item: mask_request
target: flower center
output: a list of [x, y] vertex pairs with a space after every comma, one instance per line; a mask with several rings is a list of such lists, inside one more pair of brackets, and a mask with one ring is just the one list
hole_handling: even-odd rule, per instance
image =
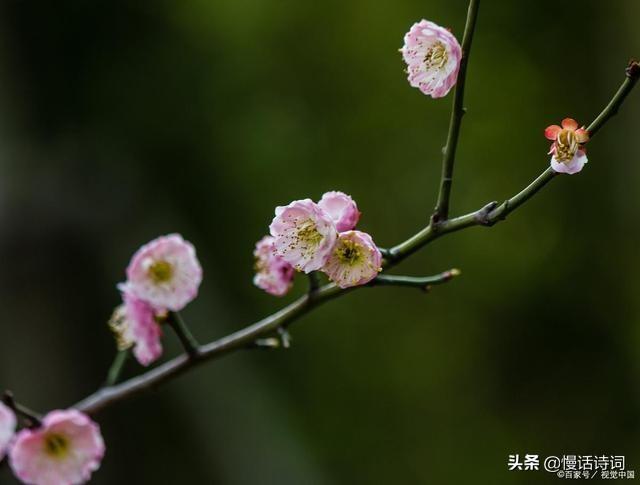
[[159, 260], [155, 261], [149, 266], [148, 273], [151, 279], [157, 284], [164, 283], [168, 281], [172, 278], [173, 272], [173, 266], [165, 260]]
[[353, 266], [361, 262], [362, 258], [362, 246], [350, 240], [343, 240], [335, 250], [335, 254], [338, 259], [340, 263], [348, 265]]
[[576, 134], [574, 130], [562, 129], [558, 134], [556, 140], [555, 158], [559, 161], [566, 162], [572, 160], [579, 148], [579, 145]]
[[60, 459], [65, 457], [69, 450], [69, 443], [68, 439], [64, 436], [56, 433], [50, 433], [45, 436], [44, 441], [45, 453], [51, 457]]
[[426, 53], [424, 58], [424, 62], [427, 68], [434, 68], [439, 69], [443, 68], [446, 64], [448, 60], [448, 55], [445, 47], [443, 43], [438, 41], [431, 46]]
[[322, 240], [322, 236], [319, 232], [316, 225], [311, 219], [305, 221], [298, 226], [297, 235], [299, 241], [306, 243], [310, 246], [315, 246], [319, 245]]

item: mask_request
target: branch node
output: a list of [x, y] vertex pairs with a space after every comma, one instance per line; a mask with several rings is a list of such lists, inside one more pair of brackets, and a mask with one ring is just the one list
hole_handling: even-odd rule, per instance
[[507, 215], [509, 212], [510, 204], [510, 200], [508, 199], [504, 201], [504, 202], [500, 208], [500, 210], [498, 216], [498, 220], [502, 221], [506, 219]]
[[627, 77], [633, 80], [640, 78], [640, 62], [632, 57], [629, 62], [627, 68], [625, 69], [625, 73]]
[[485, 226], [489, 226], [494, 225], [489, 217], [490, 213], [496, 208], [498, 204], [497, 201], [492, 201], [476, 212], [474, 216], [475, 221], [479, 224]]
[[387, 259], [388, 261], [392, 261], [395, 257], [394, 253], [389, 249], [385, 248], [377, 247], [380, 252], [383, 258]]

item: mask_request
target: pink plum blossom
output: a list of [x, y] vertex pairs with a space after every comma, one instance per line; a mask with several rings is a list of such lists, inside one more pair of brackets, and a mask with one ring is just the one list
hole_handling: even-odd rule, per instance
[[400, 50], [407, 65], [408, 79], [411, 86], [419, 88], [424, 94], [429, 95], [433, 98], [439, 98], [445, 96], [456, 83], [462, 55], [461, 47], [454, 35], [448, 30], [432, 22], [425, 20], [421, 20], [413, 25], [404, 38], [404, 45]]
[[85, 483], [89, 480], [92, 472], [98, 469], [105, 451], [105, 446], [98, 425], [87, 416], [76, 410], [55, 410], [44, 416], [41, 427], [33, 429], [25, 428], [18, 433], [9, 453], [10, 466], [17, 477], [26, 484], [39, 485], [72, 485]]
[[15, 415], [11, 409], [0, 401], [0, 461], [4, 458], [5, 454], [14, 435], [17, 422]]
[[163, 351], [161, 340], [163, 332], [160, 323], [166, 315], [166, 310], [156, 308], [134, 295], [128, 284], [122, 284], [118, 286], [122, 292], [123, 302], [115, 311], [109, 323], [110, 327], [115, 333], [119, 350], [125, 350], [133, 347], [133, 353], [137, 361], [143, 366], [147, 366], [159, 358]]
[[270, 233], [274, 238], [275, 253], [280, 256], [297, 270], [307, 273], [321, 268], [327, 259], [337, 238], [337, 231], [334, 223], [330, 216], [315, 203], [309, 199], [295, 200], [286, 206], [276, 207], [275, 216], [270, 226]]
[[359, 231], [352, 230], [341, 233], [328, 260], [323, 269], [330, 279], [342, 288], [366, 284], [377, 276], [381, 268], [382, 255], [369, 234]]
[[331, 191], [324, 194], [318, 203], [319, 207], [325, 211], [331, 217], [335, 224], [338, 232], [342, 232], [354, 229], [360, 217], [360, 213], [354, 200], [348, 195], [342, 192], [336, 191]]
[[280, 256], [275, 253], [274, 236], [266, 236], [256, 243], [254, 252], [256, 273], [253, 281], [256, 286], [273, 295], [281, 296], [287, 293], [291, 287], [295, 271], [293, 267]]
[[127, 269], [128, 283], [133, 294], [139, 298], [158, 308], [165, 308], [172, 311], [178, 311], [182, 309], [196, 297], [202, 278], [202, 270], [193, 246], [176, 233], [158, 238], [143, 246], [135, 253]]
[[588, 160], [586, 156], [586, 151], [582, 145], [589, 140], [589, 133], [584, 127], [578, 128], [578, 123], [574, 120], [570, 118], [566, 118], [562, 121], [561, 126], [555, 125], [551, 125], [545, 129], [544, 135], [549, 140], [553, 141], [549, 153], [552, 155], [551, 160], [551, 167], [555, 172], [573, 174], [581, 171]]

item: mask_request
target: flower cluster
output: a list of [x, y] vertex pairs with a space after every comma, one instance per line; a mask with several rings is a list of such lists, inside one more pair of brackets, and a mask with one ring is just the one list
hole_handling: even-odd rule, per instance
[[89, 480], [92, 473], [99, 468], [105, 452], [105, 446], [99, 427], [86, 415], [76, 410], [56, 410], [48, 413], [37, 427], [23, 429], [16, 433], [16, 415], [5, 405], [0, 402], [0, 460], [7, 454], [12, 472], [24, 483], [34, 485], [71, 485], [82, 484]]
[[382, 255], [369, 234], [354, 229], [360, 219], [360, 213], [355, 202], [350, 196], [341, 192], [333, 191], [324, 194], [318, 204], [310, 199], [296, 200], [285, 206], [276, 207], [274, 218], [270, 226], [270, 235], [263, 238], [256, 244], [254, 255], [256, 259], [254, 284], [269, 293], [278, 296], [285, 294], [291, 287], [295, 270], [307, 273], [314, 271], [322, 271], [333, 281], [342, 288], [365, 284], [373, 279], [381, 269]]
[[456, 83], [462, 57], [462, 51], [460, 45], [454, 35], [448, 30], [432, 22], [426, 20], [422, 20], [413, 25], [404, 38], [404, 45], [400, 50], [407, 65], [408, 79], [411, 86], [419, 88], [421, 92], [434, 98], [444, 97]]
[[160, 325], [170, 311], [179, 311], [197, 296], [198, 289], [202, 279], [202, 270], [193, 246], [176, 233], [160, 237], [142, 246], [133, 256], [126, 272], [128, 280], [118, 286], [122, 294], [123, 304], [116, 309], [109, 324], [116, 335], [118, 346], [121, 350], [133, 347], [133, 353], [140, 364], [147, 366], [162, 355], [162, 330]]

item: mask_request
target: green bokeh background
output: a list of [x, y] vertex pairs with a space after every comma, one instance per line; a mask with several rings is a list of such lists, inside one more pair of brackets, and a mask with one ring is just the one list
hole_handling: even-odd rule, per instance
[[[0, 6], [0, 253], [0, 387], [12, 389], [19, 400], [41, 410], [68, 406], [94, 390], [104, 377], [115, 348], [105, 324], [119, 297], [115, 287], [136, 247], [160, 234], [178, 231], [195, 244], [206, 274], [200, 297], [183, 312], [201, 341], [218, 338], [274, 311], [295, 296], [275, 299], [252, 287], [252, 244], [266, 232], [275, 206], [337, 188], [353, 195], [363, 213], [361, 225], [383, 247], [399, 242], [424, 225], [434, 204], [451, 99], [431, 100], [408, 86], [398, 50], [408, 26], [423, 17], [450, 27], [460, 39], [467, 9], [464, 0], [339, 1], [251, 0], [112, 2], [4, 0]], [[626, 454], [629, 469], [640, 469], [640, 323], [639, 274], [640, 94], [632, 93], [622, 110], [589, 147], [590, 163], [580, 175], [559, 177], [537, 197], [493, 229], [477, 228], [443, 238], [401, 265], [396, 271], [420, 276], [459, 266], [464, 275], [427, 295], [409, 289], [377, 288], [355, 292], [304, 317], [293, 328], [294, 347], [283, 352], [240, 352], [207, 365], [157, 390], [113, 407], [98, 416], [109, 449], [95, 484], [514, 484], [559, 482], [543, 472], [507, 472], [508, 454]], [[456, 215], [513, 195], [548, 165], [543, 128], [569, 115], [586, 124], [593, 119], [619, 86], [628, 57], [640, 55], [640, 1], [527, 2], [483, 1], [468, 74], [465, 118], [458, 153], [452, 205]], [[167, 356], [180, 351], [172, 335], [166, 336]], [[15, 483], [3, 466], [0, 483]], [[295, 292], [305, 291], [306, 279], [299, 277]], [[127, 375], [141, 371], [130, 362]]]

